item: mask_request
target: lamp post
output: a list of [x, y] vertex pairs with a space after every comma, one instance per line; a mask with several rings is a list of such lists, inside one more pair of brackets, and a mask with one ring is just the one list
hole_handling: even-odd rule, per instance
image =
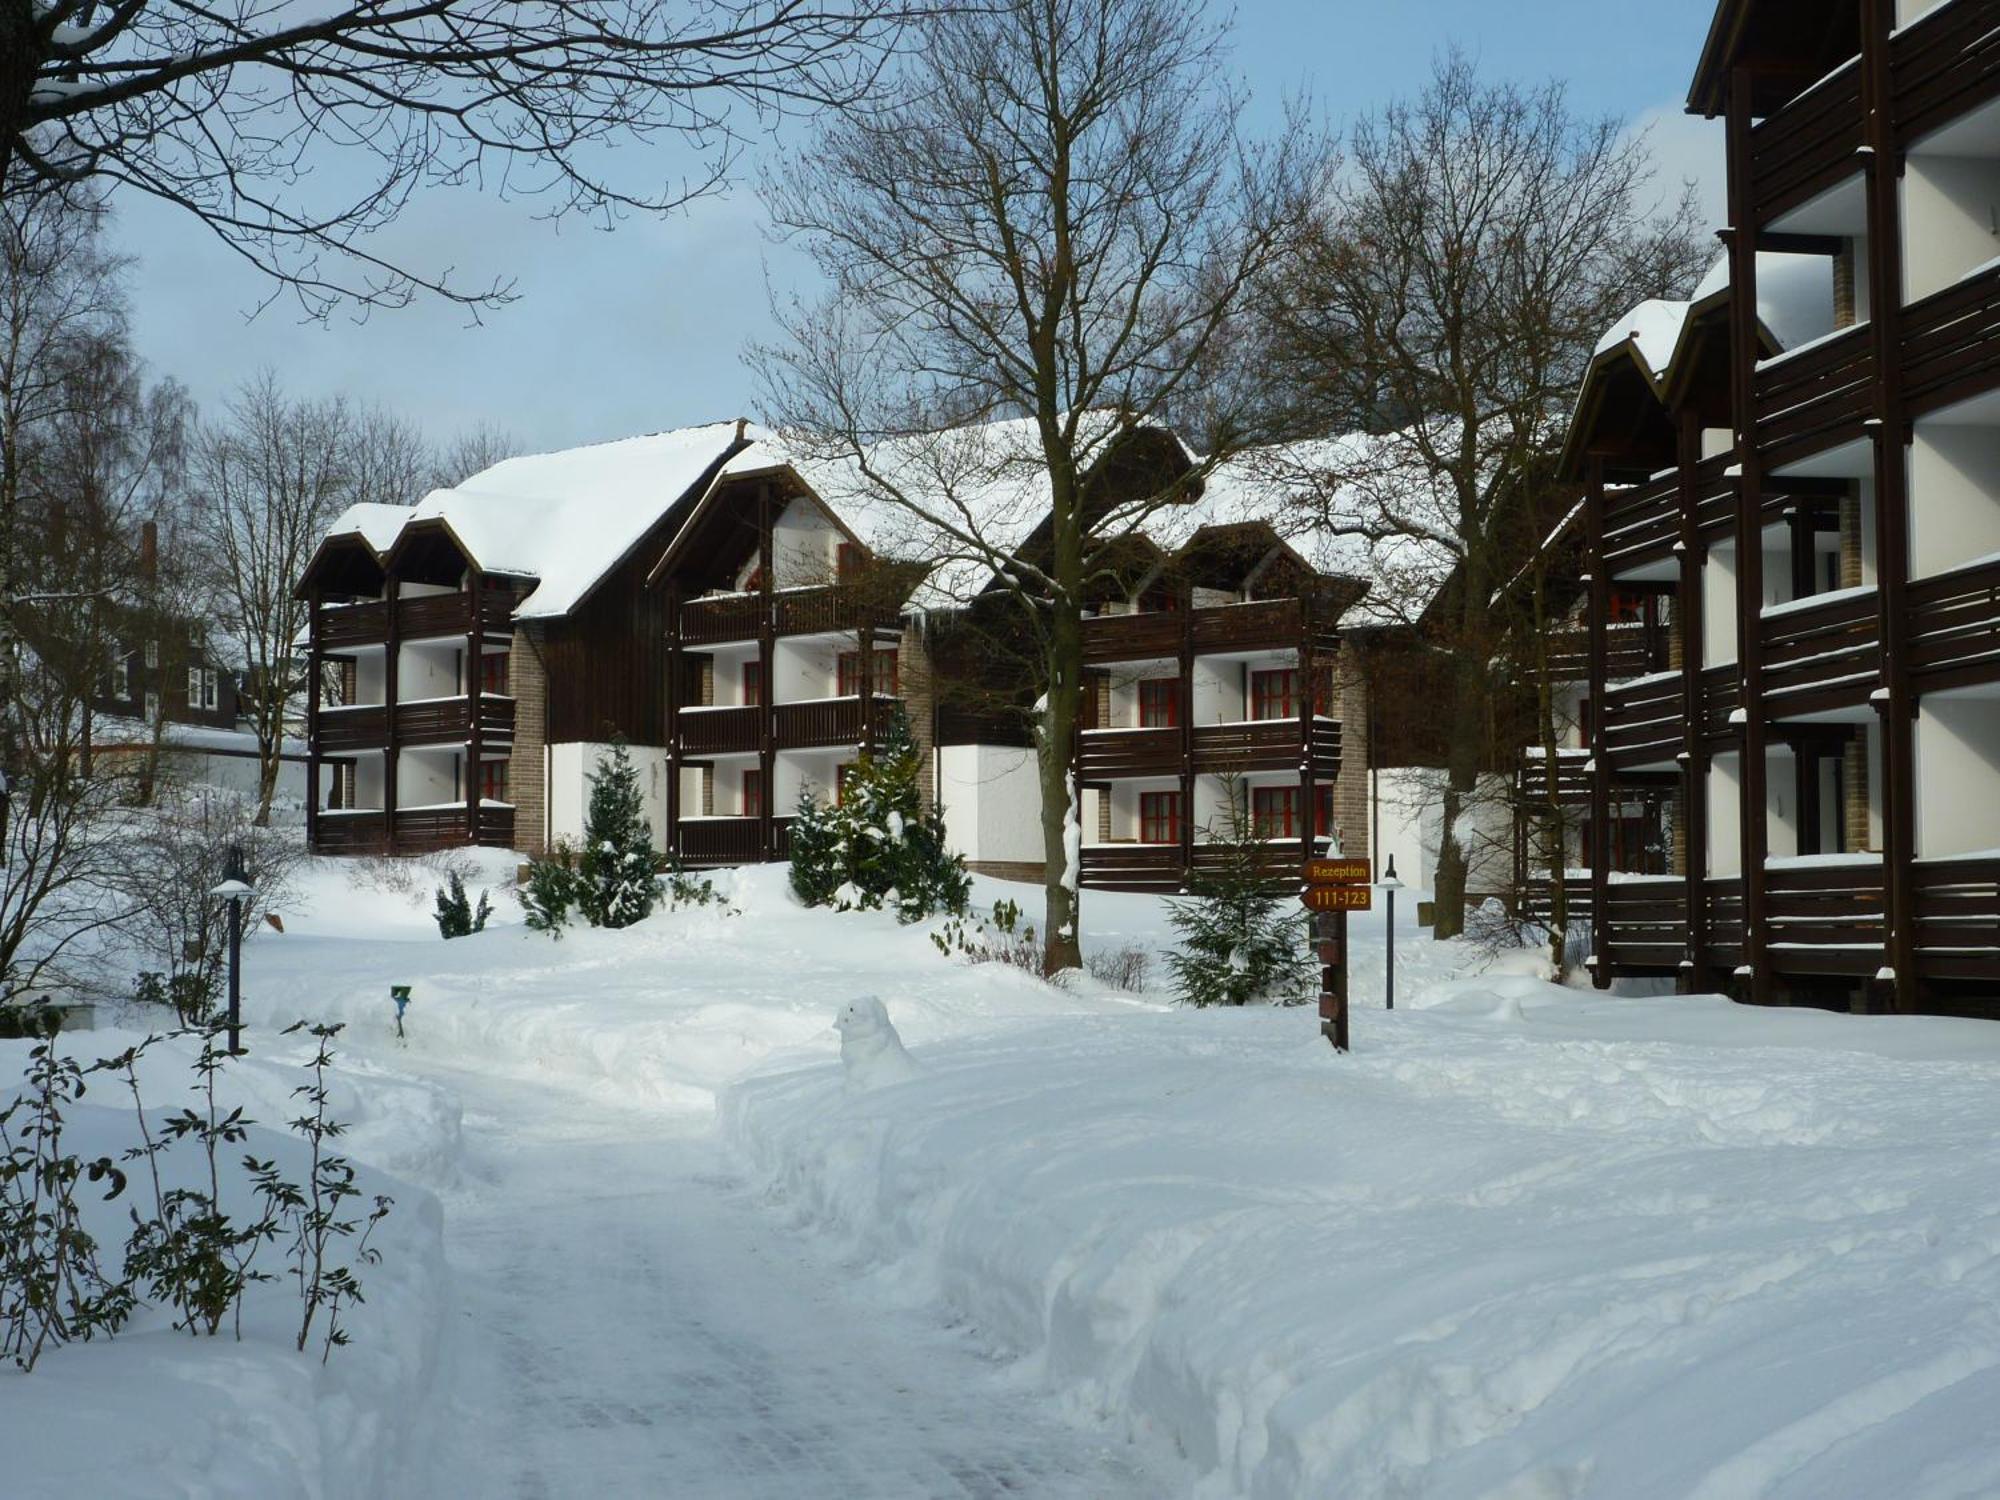
[[1396, 892], [1403, 887], [1396, 874], [1393, 853], [1388, 858], [1381, 886], [1386, 896], [1386, 933], [1385, 1008], [1392, 1011], [1394, 1007], [1394, 957], [1395, 939], [1394, 932]]
[[244, 866], [241, 844], [232, 845], [222, 882], [211, 891], [211, 896], [228, 901], [228, 1004], [227, 1008], [228, 1052], [231, 1056], [243, 1054], [240, 1044], [240, 962], [243, 902], [254, 893]]

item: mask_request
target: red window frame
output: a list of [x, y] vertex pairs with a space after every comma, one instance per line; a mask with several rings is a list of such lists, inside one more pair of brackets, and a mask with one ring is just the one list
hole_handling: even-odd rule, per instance
[[1315, 784], [1316, 819], [1315, 837], [1332, 838], [1337, 835], [1334, 801], [1334, 784], [1321, 782]]
[[1607, 623], [1614, 624], [1638, 623], [1643, 619], [1647, 597], [1642, 593], [1614, 588], [1608, 592]]
[[[899, 690], [899, 652], [891, 649], [875, 651], [873, 658], [874, 690], [876, 694], [895, 697]], [[861, 676], [860, 652], [841, 652], [837, 658], [837, 694], [842, 697], [859, 696]]]
[[483, 694], [507, 695], [509, 683], [509, 651], [482, 653], [480, 687]]
[[865, 562], [863, 550], [858, 544], [851, 542], [839, 542], [836, 547], [836, 572], [838, 577], [844, 579], [850, 577], [859, 571]]
[[1297, 837], [1298, 786], [1293, 785], [1252, 788], [1251, 829], [1253, 837], [1264, 839], [1287, 839]]
[[762, 706], [764, 697], [764, 665], [761, 660], [747, 660], [743, 663], [741, 675], [741, 698], [743, 706]]
[[1139, 726], [1146, 728], [1177, 728], [1180, 693], [1179, 679], [1146, 679], [1139, 682]]
[[761, 817], [763, 813], [763, 774], [761, 768], [744, 769], [741, 775], [741, 799], [742, 815], [748, 817]]
[[480, 796], [482, 801], [506, 802], [508, 798], [508, 762], [504, 760], [482, 760], [480, 768]]
[[1177, 791], [1156, 791], [1140, 793], [1140, 842], [1150, 844], [1178, 844], [1181, 837], [1181, 794]]
[[1251, 697], [1251, 719], [1261, 721], [1295, 717], [1297, 700], [1297, 670], [1287, 669], [1253, 670], [1250, 677]]

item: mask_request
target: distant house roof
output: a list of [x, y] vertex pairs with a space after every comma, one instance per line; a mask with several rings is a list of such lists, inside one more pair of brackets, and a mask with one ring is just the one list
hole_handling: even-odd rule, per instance
[[441, 524], [481, 571], [535, 580], [535, 586], [515, 611], [519, 619], [558, 617], [573, 611], [652, 529], [747, 439], [745, 423], [722, 422], [504, 460], [446, 489], [434, 490], [415, 506], [356, 505], [334, 522], [325, 540], [357, 536], [382, 558], [415, 526]]

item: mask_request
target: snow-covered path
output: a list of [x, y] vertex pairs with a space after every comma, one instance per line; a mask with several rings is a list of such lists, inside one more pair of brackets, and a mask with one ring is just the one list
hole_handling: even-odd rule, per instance
[[407, 1493], [491, 1497], [657, 1497], [926, 1500], [963, 1496], [1156, 1497], [1174, 1490], [1131, 1453], [1069, 1425], [947, 1330], [850, 1285], [817, 1245], [786, 1234], [738, 1184], [718, 1172], [713, 1135], [686, 1114], [614, 1105], [545, 1081], [418, 1067], [464, 1098], [467, 1185], [446, 1195], [448, 1250], [456, 1289], [432, 1475]]

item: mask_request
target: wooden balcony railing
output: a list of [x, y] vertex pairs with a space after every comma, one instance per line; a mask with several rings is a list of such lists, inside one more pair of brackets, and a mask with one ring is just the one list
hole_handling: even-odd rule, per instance
[[1903, 312], [1899, 338], [1906, 396], [1914, 416], [1987, 392], [2000, 382], [2000, 267], [1992, 267], [1911, 304]]
[[1740, 480], [1731, 470], [1735, 463], [1735, 456], [1732, 450], [1701, 460], [1695, 471], [1696, 524], [1699, 535], [1706, 541], [1722, 540], [1733, 536], [1740, 499]]
[[[681, 819], [676, 831], [676, 851], [682, 863], [691, 867], [704, 868], [755, 863], [761, 861], [760, 820], [752, 816]], [[781, 860], [789, 856], [790, 818], [773, 818], [772, 825], [775, 847], [773, 857]]]
[[[773, 711], [774, 745], [781, 749], [795, 749], [857, 745], [863, 740], [862, 699], [858, 696], [778, 704]], [[897, 700], [882, 695], [877, 695], [878, 713]]]
[[1617, 968], [1674, 972], [1686, 954], [1687, 938], [1686, 883], [1682, 877], [1620, 875], [1607, 884], [1603, 917], [1596, 925], [1596, 951]]
[[1871, 976], [1883, 963], [1885, 934], [1883, 872], [1880, 858], [1857, 857], [1825, 863], [1796, 864], [1781, 862], [1767, 868], [1765, 878], [1769, 931], [1767, 948], [1772, 972], [1795, 975]]
[[[396, 616], [399, 638], [406, 640], [467, 635], [472, 628], [471, 593], [463, 591], [443, 594], [413, 595], [398, 599]], [[324, 652], [387, 642], [389, 611], [387, 600], [373, 600], [344, 605], [322, 605], [315, 619], [316, 640]], [[488, 587], [480, 595], [480, 621], [485, 632], [511, 634], [515, 599], [511, 589]]]
[[1990, 4], [1962, 2], [1939, 6], [1895, 33], [1889, 49], [1899, 143], [1907, 143], [2000, 95], [2000, 32]]
[[[1188, 873], [1177, 844], [1113, 843], [1084, 846], [1080, 852], [1079, 871], [1082, 886], [1094, 889], [1170, 893], [1183, 889]], [[1274, 891], [1295, 889], [1302, 878], [1301, 840], [1293, 839], [1263, 841], [1259, 846], [1261, 870]], [[1227, 851], [1197, 842], [1193, 849], [1195, 869], [1213, 866], [1233, 856]], [[1312, 840], [1315, 853], [1323, 853], [1329, 844], [1325, 839]]]
[[1823, 79], [1752, 129], [1749, 142], [1753, 201], [1759, 221], [1764, 223], [1807, 201], [1861, 168], [1857, 152], [1862, 142], [1862, 72], [1858, 59]]
[[1875, 365], [1871, 327], [1861, 324], [1760, 364], [1754, 380], [1759, 442], [1771, 466], [1805, 455], [1849, 436], [1859, 436], [1861, 425], [1871, 413], [1874, 395]]
[[1877, 590], [1871, 587], [1845, 590], [1763, 612], [1765, 712], [1770, 719], [1784, 719], [1863, 705], [1879, 680], [1880, 654]]
[[1910, 582], [1906, 593], [1912, 620], [1910, 651], [1912, 672], [1920, 690], [1933, 691], [2000, 682], [2000, 558]]
[[321, 755], [342, 754], [381, 748], [387, 744], [388, 709], [383, 704], [320, 708], [317, 721], [316, 748]]
[[1740, 877], [1711, 877], [1704, 882], [1708, 925], [1708, 950], [1710, 965], [1727, 974], [1742, 964], [1744, 955], [1744, 913], [1743, 886]]
[[[1663, 624], [1651, 633], [1644, 624], [1622, 623], [1607, 627], [1607, 679], [1613, 682], [1665, 669], [1669, 629]], [[1589, 631], [1581, 629], [1555, 631], [1549, 638], [1548, 668], [1552, 681], [1582, 683], [1589, 680]]]
[[679, 632], [681, 641], [688, 646], [758, 638], [763, 599], [758, 594], [736, 594], [712, 598], [701, 598], [685, 601], [680, 608]]
[[[774, 634], [785, 636], [859, 630], [868, 625], [892, 629], [898, 622], [898, 609], [883, 586], [864, 590], [830, 583], [822, 586], [779, 590], [770, 596]], [[680, 639], [688, 646], [757, 639], [764, 602], [762, 594], [744, 593], [686, 600], [681, 606]]]
[[[1199, 774], [1242, 774], [1254, 772], [1298, 772], [1302, 760], [1299, 720], [1287, 718], [1198, 726], [1192, 734], [1193, 770]], [[1080, 778], [1087, 782], [1180, 776], [1182, 768], [1182, 735], [1177, 727], [1086, 730], [1080, 737]], [[1341, 730], [1337, 720], [1315, 719], [1310, 744], [1314, 777], [1328, 782], [1340, 774]]]
[[1093, 664], [1150, 660], [1176, 657], [1181, 649], [1182, 619], [1176, 611], [1154, 611], [1131, 614], [1102, 615], [1083, 621], [1083, 646], [1085, 662]]
[[[396, 705], [395, 718], [399, 743], [410, 746], [465, 743], [470, 740], [468, 702], [464, 697], [417, 700]], [[388, 709], [384, 704], [321, 708], [318, 716], [317, 751], [324, 756], [387, 747]], [[517, 712], [512, 697], [484, 695], [479, 699], [481, 736], [488, 743], [512, 740]]]
[[[1105, 729], [1085, 731], [1080, 736], [1079, 777], [1087, 783], [1141, 777], [1177, 777], [1181, 770], [1181, 731], [1175, 727], [1159, 728]], [[1296, 733], [1293, 742], [1296, 751]]]
[[683, 708], [679, 714], [680, 747], [683, 755], [696, 756], [754, 751], [759, 749], [761, 709], [753, 705], [715, 708]]
[[1604, 553], [1608, 569], [1613, 577], [1668, 558], [1679, 535], [1679, 477], [1677, 471], [1632, 487], [1606, 491], [1604, 511]]
[[1741, 725], [1735, 716], [1742, 703], [1742, 687], [1740, 669], [1734, 662], [1703, 669], [1701, 676], [1702, 710], [1702, 734], [1709, 740], [1725, 740], [1741, 735]]
[[2000, 858], [1986, 857], [1919, 860], [1915, 868], [1915, 918], [1920, 970], [1925, 978], [2000, 983]]
[[1672, 761], [1681, 747], [1684, 721], [1681, 678], [1679, 673], [1660, 673], [1609, 688], [1603, 704], [1605, 740], [1615, 768], [1631, 768]]
[[[1588, 749], [1558, 749], [1555, 765], [1556, 790], [1562, 804], [1567, 806], [1586, 805], [1591, 799], [1593, 774], [1590, 769], [1591, 753]], [[1535, 746], [1522, 752], [1521, 766], [1517, 774], [1517, 790], [1524, 810], [1530, 814], [1549, 805], [1549, 766], [1547, 757]]]
[[[380, 810], [322, 810], [316, 817], [315, 850], [325, 854], [370, 854], [390, 852], [387, 814]], [[466, 806], [462, 803], [397, 811], [395, 818], [395, 854], [416, 854], [468, 844]], [[515, 808], [500, 804], [483, 804], [477, 809], [477, 844], [507, 848], [514, 847]]]

